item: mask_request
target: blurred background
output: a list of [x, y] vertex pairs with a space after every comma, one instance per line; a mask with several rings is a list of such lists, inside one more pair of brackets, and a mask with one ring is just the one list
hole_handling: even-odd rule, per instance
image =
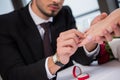
[[[71, 7], [73, 14], [76, 20], [76, 24], [78, 28], [81, 32], [84, 32], [87, 28], [88, 30], [91, 21], [94, 17], [98, 15], [102, 12], [107, 12], [108, 14], [114, 10], [114, 9], [119, 8], [120, 4], [120, 0], [65, 0], [64, 5], [69, 5], [67, 6]], [[32, 0], [0, 0], [0, 15], [5, 14], [20, 8], [25, 6]], [[0, 80], [2, 80], [1, 77]]]
[[[64, 5], [67, 5], [71, 7], [73, 14], [76, 20], [76, 24], [78, 28], [81, 32], [83, 32], [88, 28], [89, 28], [90, 23], [93, 18], [98, 15], [102, 12], [107, 12], [108, 14], [115, 9], [119, 7], [120, 1], [120, 0], [65, 0]], [[0, 3], [0, 15], [11, 12], [12, 11], [20, 8], [27, 5], [31, 0], [1, 0]]]

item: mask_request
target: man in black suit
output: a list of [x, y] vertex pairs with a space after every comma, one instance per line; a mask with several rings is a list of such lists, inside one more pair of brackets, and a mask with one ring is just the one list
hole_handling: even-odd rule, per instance
[[[62, 69], [69, 67], [69, 66], [73, 65], [72, 60], [74, 60], [77, 62], [81, 64], [86, 65], [90, 64], [93, 60], [94, 54], [96, 54], [99, 52], [98, 47], [98, 45], [92, 42], [88, 44], [87, 43], [84, 47], [80, 47], [80, 43], [84, 35], [76, 29], [75, 20], [69, 7], [67, 6], [62, 6], [64, 1], [65, 0], [32, 0], [26, 7], [22, 8], [19, 10], [11, 12], [11, 13], [0, 16], [0, 73], [3, 79], [4, 80], [42, 80], [55, 79], [56, 75], [57, 72]], [[50, 56], [45, 56], [44, 52], [43, 39], [44, 29], [39, 25], [44, 22], [51, 22], [50, 33], [50, 38], [51, 42], [52, 50], [53, 51]]]

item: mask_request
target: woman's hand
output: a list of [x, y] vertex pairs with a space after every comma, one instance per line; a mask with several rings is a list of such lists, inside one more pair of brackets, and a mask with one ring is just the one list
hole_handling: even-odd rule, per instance
[[104, 41], [111, 41], [113, 38], [113, 36], [120, 36], [120, 31], [118, 31], [120, 28], [118, 24], [119, 24], [120, 20], [120, 14], [119, 16], [120, 12], [120, 9], [117, 9], [112, 12], [112, 13], [105, 17], [99, 19], [101, 19], [101, 20], [94, 18], [97, 20], [93, 20], [95, 21], [95, 25], [93, 21], [93, 26], [92, 24], [91, 26], [87, 31], [85, 34], [85, 38], [86, 37], [81, 44], [82, 45], [84, 45], [89, 42], [93, 41], [97, 43], [102, 43]]

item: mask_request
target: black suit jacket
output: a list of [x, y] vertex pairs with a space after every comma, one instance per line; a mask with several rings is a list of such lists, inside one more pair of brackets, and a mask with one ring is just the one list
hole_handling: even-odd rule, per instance
[[[36, 25], [35, 24], [30, 15], [28, 10], [28, 6], [26, 6], [26, 7], [16, 11], [12, 12], [8, 14], [2, 15], [0, 17], [0, 73], [2, 76], [3, 80], [48, 80], [45, 68], [45, 62], [46, 58], [44, 57], [43, 46], [42, 40]], [[52, 23], [51, 32], [52, 45], [54, 53], [55, 53], [56, 49], [56, 40], [60, 33], [61, 32], [74, 28], [76, 28], [75, 25], [75, 21], [71, 11], [69, 7], [66, 6], [62, 8], [58, 15], [55, 16]], [[80, 48], [79, 48], [73, 56], [72, 56], [70, 61], [64, 68], [68, 67], [72, 65], [72, 61], [73, 59], [78, 62], [82, 64], [88, 64], [92, 61], [92, 57], [90, 58], [86, 56], [84, 51], [82, 47]]]

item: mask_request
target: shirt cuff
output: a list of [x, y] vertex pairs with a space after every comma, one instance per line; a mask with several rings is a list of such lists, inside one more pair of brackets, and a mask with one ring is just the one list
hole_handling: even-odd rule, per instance
[[97, 49], [95, 49], [92, 51], [91, 52], [87, 51], [87, 50], [84, 45], [83, 47], [85, 51], [87, 56], [90, 57], [94, 55], [94, 58], [96, 58], [96, 57], [99, 53], [100, 49], [100, 45], [98, 44], [96, 48]]
[[57, 75], [52, 75], [49, 70], [48, 67], [48, 58], [50, 57], [46, 58], [45, 65], [45, 67], [48, 79], [51, 79], [55, 77]]

